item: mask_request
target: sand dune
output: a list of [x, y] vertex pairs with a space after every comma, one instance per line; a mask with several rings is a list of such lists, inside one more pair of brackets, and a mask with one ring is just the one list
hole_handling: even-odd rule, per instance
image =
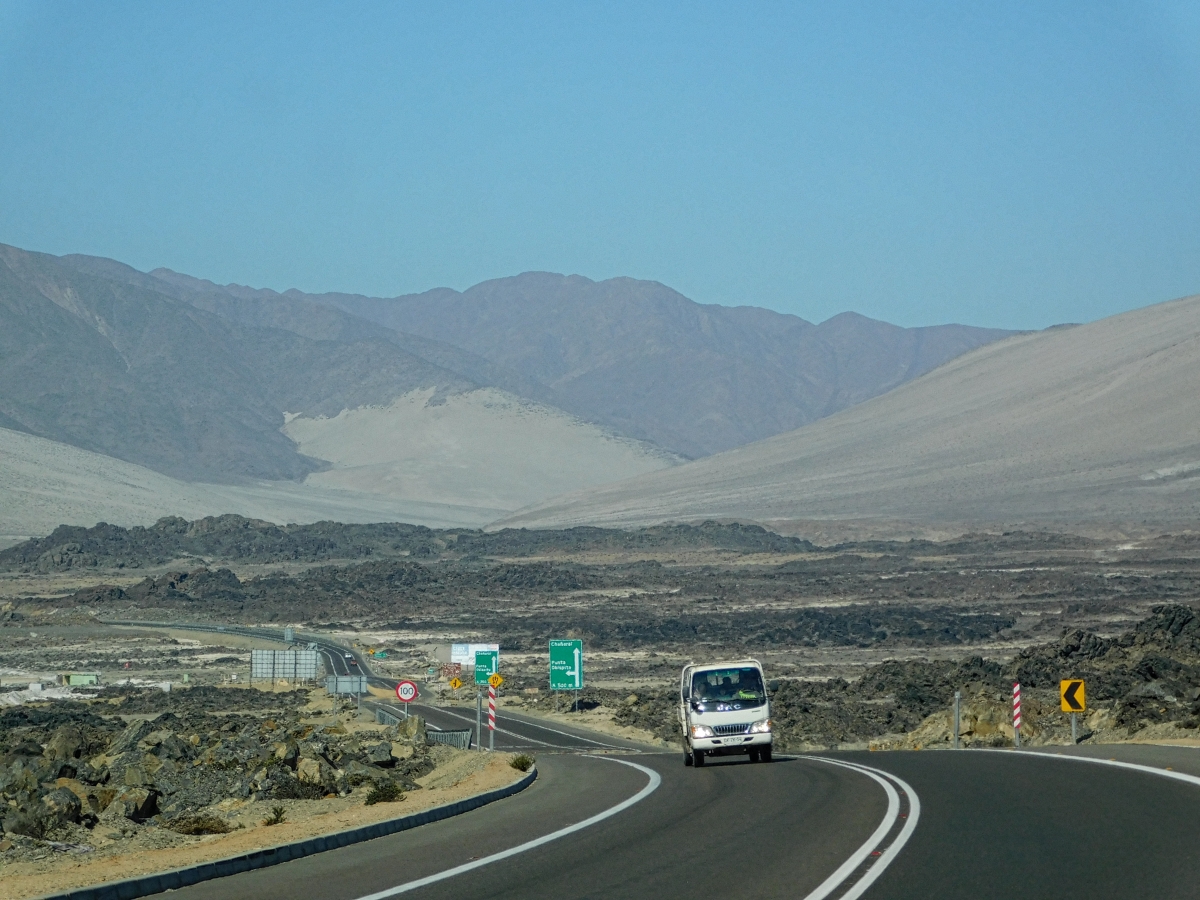
[[436, 503], [408, 502], [356, 492], [285, 482], [266, 482], [237, 486], [186, 483], [120, 460], [7, 429], [0, 429], [0, 542], [47, 534], [61, 523], [89, 525], [102, 521], [123, 525], [150, 524], [166, 514], [193, 518], [230, 512], [281, 523], [304, 523], [327, 519], [348, 522], [402, 521], [431, 526], [458, 527], [483, 524], [506, 512], [505, 507], [475, 508]]
[[101, 520], [122, 525], [148, 524], [167, 514], [191, 518], [227, 512], [282, 523], [328, 519], [346, 522], [402, 521], [434, 527], [479, 527], [521, 507], [561, 493], [664, 468], [679, 460], [642, 443], [617, 436], [559, 411], [491, 389], [435, 400], [433, 390], [408, 393], [388, 406], [348, 410], [329, 418], [292, 417], [284, 429], [305, 454], [332, 463], [332, 469], [312, 475], [303, 483], [272, 481], [225, 485], [183, 482], [134, 464], [12, 430], [0, 429], [0, 540], [46, 534], [61, 523], [92, 525]]
[[305, 485], [372, 493], [381, 497], [431, 503], [513, 510], [559, 494], [666, 468], [680, 460], [643, 443], [619, 436], [556, 410], [491, 388], [450, 396], [434, 402], [434, 390], [410, 392], [386, 407], [364, 407], [327, 418], [292, 417], [284, 429], [306, 455], [331, 462], [333, 469], [309, 475]]
[[726, 517], [767, 521], [839, 519], [988, 523], [1115, 521], [1194, 524], [1200, 521], [1200, 297], [1191, 297], [1130, 312], [1087, 325], [1019, 336], [979, 348], [894, 391], [797, 430], [671, 470], [564, 497], [524, 511], [497, 524], [552, 527], [584, 523], [630, 525], [667, 520]]

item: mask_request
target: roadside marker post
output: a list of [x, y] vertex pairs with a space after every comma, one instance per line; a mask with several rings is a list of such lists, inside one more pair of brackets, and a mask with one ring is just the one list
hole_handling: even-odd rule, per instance
[[960, 713], [961, 691], [955, 691], [954, 698], [954, 719], [953, 742], [954, 749], [960, 749]]
[[494, 739], [496, 724], [496, 686], [489, 684], [489, 707], [488, 718], [489, 740], [489, 751], [494, 750]]
[[486, 651], [475, 651], [475, 671], [474, 679], [477, 686], [477, 725], [476, 732], [478, 739], [480, 750], [482, 750], [482, 687], [489, 684], [489, 679], [498, 673], [498, 661], [499, 655], [498, 651], [490, 650]]
[[1078, 743], [1077, 713], [1087, 711], [1086, 698], [1086, 685], [1084, 679], [1065, 679], [1060, 681], [1060, 707], [1062, 711], [1069, 712], [1071, 719], [1071, 733], [1073, 745]]
[[1013, 716], [1014, 738], [1015, 746], [1018, 750], [1021, 745], [1020, 735], [1021, 719], [1020, 684], [1014, 681], [1013, 688]]

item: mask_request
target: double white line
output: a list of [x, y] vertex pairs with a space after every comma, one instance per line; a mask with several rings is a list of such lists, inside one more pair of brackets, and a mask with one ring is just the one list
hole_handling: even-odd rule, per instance
[[[814, 760], [858, 772], [876, 781], [884, 790], [888, 799], [888, 807], [884, 817], [875, 831], [845, 862], [820, 885], [806, 896], [803, 900], [824, 900], [837, 894], [839, 900], [856, 900], [879, 878], [905, 845], [915, 829], [920, 815], [920, 804], [918, 796], [908, 783], [894, 775], [869, 766], [821, 757], [804, 756], [803, 759]], [[901, 794], [907, 799], [908, 813], [902, 827], [893, 835], [898, 820], [904, 815]]]

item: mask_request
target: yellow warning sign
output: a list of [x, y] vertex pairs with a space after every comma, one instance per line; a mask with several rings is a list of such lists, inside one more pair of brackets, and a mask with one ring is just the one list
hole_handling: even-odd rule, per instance
[[1065, 712], [1081, 712], [1086, 711], [1086, 703], [1085, 682], [1081, 679], [1068, 679], [1060, 681], [1060, 688], [1061, 710]]
[[457, 676], [449, 680], [449, 685], [453, 690], [457, 690], [462, 687], [463, 682]]
[[488, 680], [489, 685], [494, 688], [499, 688], [502, 684], [504, 680], [498, 673], [493, 673]]

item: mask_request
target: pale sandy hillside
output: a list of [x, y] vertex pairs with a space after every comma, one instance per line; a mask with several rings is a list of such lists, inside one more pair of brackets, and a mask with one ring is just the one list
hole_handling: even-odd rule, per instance
[[759, 520], [886, 519], [988, 523], [1116, 521], [1193, 524], [1200, 520], [1200, 297], [1191, 297], [1130, 312], [1087, 325], [1013, 337], [975, 350], [891, 392], [798, 430], [667, 471], [561, 498], [524, 511], [497, 524], [551, 527], [584, 523], [630, 525], [668, 520], [725, 517]]
[[433, 527], [477, 527], [550, 496], [662, 469], [679, 460], [640, 442], [617, 436], [556, 410], [491, 389], [438, 398], [433, 390], [408, 393], [387, 406], [347, 410], [334, 417], [292, 417], [284, 429], [305, 455], [331, 463], [330, 470], [313, 474], [304, 482], [262, 481], [231, 485], [182, 482], [138, 465], [8, 429], [0, 429], [0, 538], [44, 535], [60, 524], [148, 524], [167, 514], [191, 518], [229, 512], [280, 523], [306, 523], [325, 519], [346, 522], [401, 521]]
[[150, 524], [166, 514], [189, 518], [230, 513], [282, 523], [305, 523], [327, 519], [348, 522], [402, 521], [434, 527], [457, 527], [482, 524], [504, 513], [504, 508], [469, 508], [437, 503], [408, 502], [360, 493], [285, 482], [264, 482], [240, 486], [185, 483], [134, 464], [0, 427], [0, 541], [11, 543], [13, 539], [46, 535], [61, 523], [91, 526], [100, 521], [123, 525]]
[[623, 437], [559, 411], [492, 388], [436, 399], [432, 389], [408, 393], [387, 406], [346, 410], [333, 417], [291, 417], [284, 429], [305, 455], [330, 462], [332, 469], [307, 476], [305, 485], [356, 491], [397, 500], [511, 510], [560, 494], [667, 468], [679, 459], [640, 442]]

